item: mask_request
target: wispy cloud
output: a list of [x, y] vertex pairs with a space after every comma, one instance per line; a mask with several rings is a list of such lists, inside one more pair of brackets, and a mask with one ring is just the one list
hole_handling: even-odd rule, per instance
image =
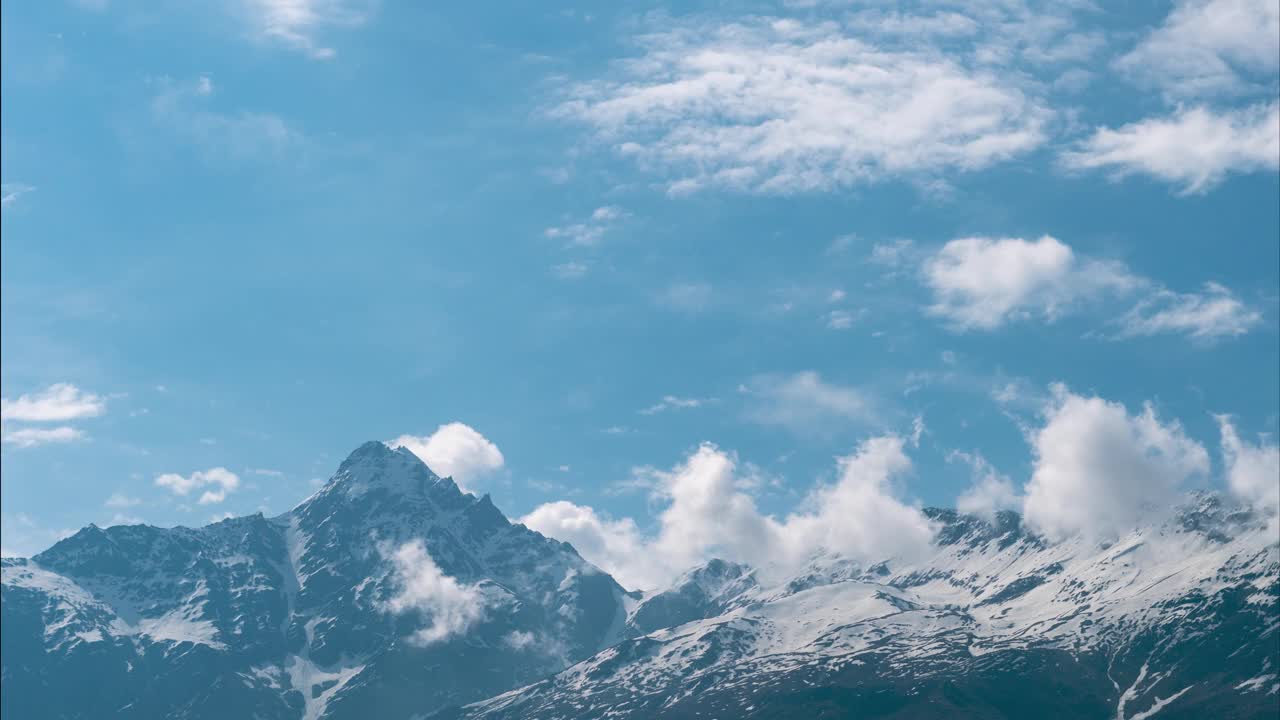
[[925, 44], [904, 48], [868, 39], [865, 28], [784, 18], [756, 18], [728, 24], [695, 20], [666, 27], [639, 38], [643, 56], [617, 65], [616, 77], [577, 85], [557, 114], [587, 124], [608, 144], [647, 167], [674, 176], [667, 187], [675, 194], [716, 187], [763, 193], [789, 193], [823, 190], [873, 181], [983, 168], [1034, 149], [1043, 142], [1050, 111], [1019, 79], [994, 65]]
[[39, 445], [59, 443], [67, 443], [80, 440], [85, 437], [83, 431], [69, 426], [61, 426], [52, 428], [27, 428], [13, 429], [6, 427], [3, 433], [3, 442], [22, 448], [34, 447]]
[[0, 185], [0, 210], [6, 210], [17, 203], [18, 199], [23, 195], [35, 191], [36, 187], [21, 183], [4, 183]]
[[1231, 175], [1280, 170], [1280, 103], [1271, 102], [1241, 109], [1217, 111], [1203, 106], [1180, 109], [1169, 116], [1147, 119], [1117, 128], [1099, 128], [1075, 148], [1062, 154], [1061, 161], [1068, 168], [1079, 170], [1097, 169], [1109, 172], [1116, 179], [1138, 174], [1178, 186], [1181, 194], [1203, 194]]
[[336, 51], [318, 39], [320, 34], [331, 28], [355, 27], [365, 24], [371, 15], [372, 3], [367, 1], [337, 0], [245, 0], [245, 9], [248, 20], [258, 36], [270, 41], [278, 42], [304, 53], [313, 59], [328, 59], [336, 56]]
[[1157, 87], [1172, 99], [1249, 92], [1274, 92], [1274, 75], [1280, 67], [1280, 5], [1272, 0], [1178, 0], [1165, 21], [1116, 62], [1116, 67], [1139, 82]]
[[545, 237], [564, 240], [568, 246], [576, 246], [587, 247], [596, 245], [602, 240], [606, 233], [617, 221], [626, 216], [625, 211], [615, 206], [602, 206], [593, 211], [589, 218], [581, 221], [547, 228], [544, 232]]
[[800, 433], [823, 432], [840, 423], [864, 426], [878, 422], [878, 414], [868, 393], [860, 388], [829, 382], [813, 371], [803, 371], [789, 375], [762, 375], [754, 378], [740, 389], [746, 397], [747, 405], [746, 418], [758, 424], [783, 426]]
[[229, 111], [217, 109], [216, 97], [219, 91], [210, 76], [203, 75], [191, 80], [179, 81], [169, 78], [154, 80], [157, 90], [149, 106], [153, 121], [160, 127], [201, 150], [204, 158], [211, 165], [264, 161], [283, 157], [287, 152], [302, 147], [304, 136], [280, 116], [272, 113], [241, 110]]
[[573, 261], [552, 266], [551, 271], [554, 276], [559, 279], [566, 280], [577, 279], [585, 276], [589, 270], [589, 266], [585, 263]]
[[96, 394], [85, 392], [74, 385], [67, 383], [58, 383], [50, 386], [41, 392], [21, 395], [16, 400], [0, 399], [0, 418], [6, 421], [47, 422], [65, 421], [100, 416], [105, 410], [105, 400]]
[[122, 509], [136, 506], [142, 503], [142, 499], [127, 496], [121, 493], [114, 493], [107, 498], [103, 505], [108, 508], [118, 508]]
[[684, 398], [667, 394], [662, 400], [655, 404], [637, 411], [641, 414], [646, 415], [651, 415], [660, 413], [670, 410], [690, 409], [702, 407], [710, 403], [716, 402], [714, 398]]
[[658, 293], [656, 300], [658, 306], [673, 310], [690, 313], [702, 312], [710, 307], [713, 297], [713, 290], [711, 284], [696, 282], [674, 283]]
[[1262, 322], [1262, 313], [1245, 305], [1227, 288], [1216, 283], [1207, 283], [1201, 293], [1179, 293], [1161, 289], [1145, 299], [1121, 318], [1121, 336], [1125, 337], [1164, 334], [1183, 334], [1195, 339], [1208, 341], [1245, 334]]

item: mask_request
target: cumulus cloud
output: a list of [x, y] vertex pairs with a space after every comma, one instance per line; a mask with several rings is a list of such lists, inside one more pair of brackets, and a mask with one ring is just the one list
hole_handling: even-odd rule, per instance
[[813, 490], [798, 510], [782, 519], [761, 513], [749, 491], [755, 483], [739, 474], [735, 456], [706, 443], [670, 471], [648, 471], [656, 477], [655, 497], [665, 503], [653, 535], [643, 534], [631, 519], [611, 520], [589, 508], [562, 501], [541, 506], [521, 521], [531, 528], [574, 544], [587, 559], [610, 572], [628, 587], [656, 588], [683, 571], [713, 557], [749, 562], [767, 572], [789, 569], [821, 552], [832, 552], [865, 562], [914, 556], [926, 550], [934, 530], [920, 510], [899, 500], [892, 483], [911, 468], [902, 437], [886, 436], [868, 439], [850, 456], [838, 459], [838, 480]]
[[928, 551], [935, 530], [919, 508], [901, 501], [894, 487], [894, 481], [907, 473], [913, 465], [904, 450], [905, 439], [895, 435], [873, 437], [862, 443], [853, 454], [838, 459], [839, 475], [835, 483], [815, 490], [806, 502], [807, 511], [788, 515], [783, 527], [783, 540], [794, 563], [818, 551], [829, 550], [863, 561], [891, 558], [917, 558]]
[[441, 426], [430, 436], [403, 435], [388, 443], [393, 447], [404, 447], [419, 457], [435, 472], [443, 477], [451, 477], [460, 484], [464, 484], [504, 467], [505, 460], [498, 447], [473, 428], [460, 422], [453, 422]]
[[1137, 305], [1121, 319], [1122, 336], [1153, 335], [1167, 333], [1179, 333], [1203, 341], [1209, 341], [1242, 335], [1261, 323], [1263, 314], [1247, 306], [1228, 289], [1216, 283], [1207, 283], [1203, 293], [1182, 293], [1160, 290]]
[[877, 413], [872, 400], [863, 389], [825, 381], [816, 371], [804, 371], [788, 375], [760, 375], [742, 388], [747, 396], [746, 418], [758, 424], [784, 426], [798, 432], [806, 432], [830, 426], [834, 423], [874, 424], [877, 420]]
[[1240, 109], [1220, 111], [1201, 106], [1179, 109], [1169, 116], [1142, 120], [1115, 129], [1099, 128], [1075, 149], [1064, 153], [1061, 158], [1066, 167], [1080, 170], [1097, 169], [1109, 171], [1115, 179], [1138, 173], [1178, 186], [1182, 194], [1206, 193], [1229, 175], [1280, 169], [1280, 104], [1272, 102]]
[[171, 473], [162, 474], [153, 481], [157, 486], [167, 488], [176, 495], [185, 497], [194, 491], [206, 488], [199, 497], [198, 504], [214, 504], [223, 502], [228, 494], [237, 490], [240, 484], [240, 477], [223, 467], [216, 467], [203, 471], [196, 471], [187, 476]]
[[1069, 246], [1055, 238], [1046, 235], [1038, 239], [969, 237], [950, 241], [924, 263], [924, 280], [935, 296], [928, 312], [945, 319], [957, 330], [992, 330], [1008, 322], [1038, 316], [1050, 321], [1077, 304], [1109, 293], [1131, 289], [1143, 283], [1119, 264], [1079, 258]]
[[972, 484], [957, 499], [956, 507], [960, 512], [973, 514], [993, 521], [997, 512], [1004, 510], [1015, 510], [1020, 508], [1022, 499], [1010, 478], [1000, 473], [980, 454], [955, 451], [949, 455], [948, 460], [965, 462], [972, 468], [973, 478]]
[[1217, 418], [1221, 435], [1221, 445], [1228, 486], [1234, 494], [1270, 517], [1273, 530], [1280, 522], [1280, 464], [1280, 445], [1264, 443], [1252, 444], [1241, 439], [1229, 417], [1220, 414]]
[[1132, 307], [1114, 320], [1120, 338], [1171, 333], [1206, 342], [1244, 334], [1261, 322], [1262, 314], [1239, 300], [1226, 286], [1208, 282], [1200, 293], [1178, 293], [1129, 270], [1124, 264], [1081, 256], [1060, 240], [1046, 235], [1034, 241], [1017, 238], [966, 237], [948, 242], [922, 263], [922, 279], [932, 292], [933, 301], [926, 312], [946, 320], [954, 331], [993, 330], [1012, 322], [1036, 318], [1049, 322], [1090, 305], [1127, 298]]
[[50, 422], [65, 421], [100, 416], [105, 410], [105, 401], [97, 395], [83, 391], [70, 383], [58, 383], [50, 386], [41, 392], [21, 395], [16, 400], [0, 399], [0, 419], [7, 421], [40, 422]]
[[1280, 5], [1273, 0], [1178, 0], [1165, 21], [1116, 62], [1116, 67], [1140, 82], [1158, 87], [1171, 99], [1218, 94], [1237, 94], [1251, 90], [1266, 90], [1274, 87], [1274, 74], [1280, 67]]
[[645, 540], [635, 522], [629, 518], [614, 520], [590, 507], [562, 500], [541, 505], [518, 521], [533, 530], [571, 544], [584, 557], [613, 576], [619, 583], [628, 588], [654, 587], [664, 575], [665, 569], [657, 558], [645, 552]]
[[384, 607], [393, 614], [416, 613], [428, 624], [413, 633], [408, 640], [415, 645], [425, 646], [444, 641], [455, 635], [463, 633], [483, 619], [486, 609], [486, 598], [478, 586], [460, 583], [455, 579], [444, 574], [432, 558], [421, 540], [414, 540], [403, 544], [390, 553], [394, 568], [392, 579], [396, 590]]
[[724, 25], [692, 21], [640, 37], [642, 56], [618, 64], [615, 77], [577, 85], [556, 112], [592, 127], [600, 138], [644, 166], [674, 176], [668, 190], [677, 194], [714, 186], [759, 193], [790, 193], [825, 190], [880, 180], [980, 169], [1029, 151], [1043, 143], [1050, 112], [1014, 73], [1003, 74], [993, 65], [922, 44], [902, 48], [873, 40], [861, 28], [776, 18], [755, 18]]
[[1031, 435], [1035, 464], [1023, 506], [1024, 516], [1029, 525], [1053, 541], [1080, 534], [1092, 540], [1109, 540], [1135, 526], [1144, 516], [1168, 506], [1188, 478], [1207, 474], [1210, 460], [1203, 446], [1186, 436], [1178, 422], [1162, 423], [1151, 404], [1146, 405], [1141, 414], [1131, 415], [1122, 404], [1071, 393], [1065, 386], [1055, 385], [1049, 406], [1045, 410], [1045, 424]]
[[85, 435], [81, 430], [67, 426], [62, 426], [53, 428], [27, 428], [13, 429], [6, 427], [3, 432], [3, 442], [22, 448], [32, 447], [45, 444], [66, 443], [83, 439]]

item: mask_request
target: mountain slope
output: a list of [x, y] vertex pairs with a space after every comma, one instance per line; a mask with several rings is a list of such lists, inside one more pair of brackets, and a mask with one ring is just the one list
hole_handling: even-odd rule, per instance
[[[322, 490], [284, 516], [237, 518], [198, 529], [121, 526], [103, 530], [92, 525], [31, 559], [3, 560], [3, 698], [0, 710], [15, 717], [330, 718], [409, 715], [481, 698], [549, 674], [612, 643], [625, 631], [624, 591], [611, 578], [580, 558], [572, 547], [508, 522], [489, 500], [461, 493], [451, 480], [439, 478], [409, 452], [369, 442], [352, 453]], [[426, 620], [419, 612], [392, 613], [390, 600], [407, 590], [394, 561], [395, 549], [417, 541], [444, 574], [468, 589], [483, 609], [465, 631], [425, 645], [410, 640]]]
[[1003, 514], [993, 523], [947, 511], [929, 511], [940, 524], [938, 553], [927, 562], [895, 568], [886, 564], [865, 568], [833, 556], [820, 557], [794, 577], [745, 589], [726, 604], [707, 603], [705, 616], [619, 643], [549, 679], [448, 714], [465, 718], [826, 717], [1020, 717], [1123, 718], [1276, 717], [1280, 712], [1280, 559], [1270, 529], [1246, 513], [1231, 511], [1207, 495], [1168, 522], [1140, 529], [1105, 547], [1079, 540], [1049, 546], [1022, 529], [1015, 514]]
[[324, 488], [283, 516], [235, 518], [201, 528], [89, 527], [30, 559], [4, 559], [0, 572], [0, 714], [22, 718], [406, 718], [893, 717], [1250, 718], [1280, 716], [1280, 543], [1263, 520], [1205, 494], [1167, 518], [1103, 545], [1080, 538], [1050, 545], [1025, 529], [1013, 512], [989, 521], [948, 510], [926, 510], [938, 530], [933, 554], [920, 562], [859, 563], [829, 552], [782, 576], [720, 559], [690, 570], [658, 593], [629, 593], [563, 543], [509, 522], [488, 499], [463, 493], [408, 452], [369, 442], [350, 454]]

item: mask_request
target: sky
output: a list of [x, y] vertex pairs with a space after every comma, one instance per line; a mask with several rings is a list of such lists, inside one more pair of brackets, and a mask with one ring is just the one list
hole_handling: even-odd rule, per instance
[[1021, 0], [661, 3], [642, 8], [540, 2], [451, 6], [347, 0], [247, 0], [210, 4], [86, 1], [6, 4], [0, 10], [0, 180], [4, 181], [0, 270], [0, 549], [30, 555], [89, 522], [199, 526], [229, 515], [284, 513], [311, 493], [365, 440], [403, 445], [529, 526], [565, 540], [633, 586], [656, 584], [707, 555], [798, 557], [819, 546], [867, 556], [929, 537], [918, 508], [955, 505], [972, 512], [1018, 509], [1046, 536], [1114, 534], [1192, 489], [1216, 488], [1275, 516], [1280, 396], [1280, 11], [1272, 0], [1088, 3]]

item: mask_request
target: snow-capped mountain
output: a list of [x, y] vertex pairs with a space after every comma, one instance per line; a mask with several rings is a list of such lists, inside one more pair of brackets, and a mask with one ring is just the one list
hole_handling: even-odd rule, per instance
[[[450, 714], [471, 719], [570, 718], [1006, 717], [1011, 718], [1272, 718], [1280, 716], [1280, 563], [1273, 529], [1243, 511], [1231, 512], [1213, 496], [1205, 496], [1166, 523], [1140, 529], [1104, 547], [1079, 540], [1049, 546], [1022, 529], [1017, 515], [1003, 512], [993, 523], [947, 510], [928, 511], [940, 525], [937, 554], [925, 563], [897, 567], [883, 563], [868, 568], [827, 554], [793, 577], [764, 583], [745, 567], [717, 561], [682, 577], [672, 589], [645, 599], [630, 614], [628, 627], [638, 634], [546, 680]], [[655, 617], [672, 621], [672, 626], [655, 630]]]
[[[3, 560], [3, 715], [18, 718], [334, 718], [407, 717], [482, 698], [545, 676], [616, 642], [625, 632], [627, 596], [613, 579], [582, 559], [572, 547], [508, 522], [489, 500], [462, 493], [451, 480], [437, 477], [413, 454], [372, 441], [355, 450], [320, 491], [284, 516], [235, 518], [197, 529], [138, 526], [89, 527], [30, 559]], [[425, 643], [413, 641], [430, 612], [394, 611], [417, 580], [398, 576], [395, 551], [418, 543], [460, 595], [463, 631]]]
[[0, 713], [14, 718], [319, 718], [982, 717], [1276, 717], [1280, 712], [1280, 550], [1272, 526], [1207, 494], [1175, 515], [1106, 544], [1077, 539], [1050, 545], [1026, 530], [1012, 512], [989, 521], [948, 510], [926, 511], [937, 527], [936, 551], [926, 561], [861, 563], [833, 554], [818, 555], [798, 571], [779, 573], [714, 559], [656, 593], [629, 593], [567, 545], [507, 521], [488, 499], [464, 493], [408, 452], [369, 442], [355, 451], [320, 491], [283, 516], [235, 518], [201, 528], [89, 527], [32, 558], [3, 560]]

